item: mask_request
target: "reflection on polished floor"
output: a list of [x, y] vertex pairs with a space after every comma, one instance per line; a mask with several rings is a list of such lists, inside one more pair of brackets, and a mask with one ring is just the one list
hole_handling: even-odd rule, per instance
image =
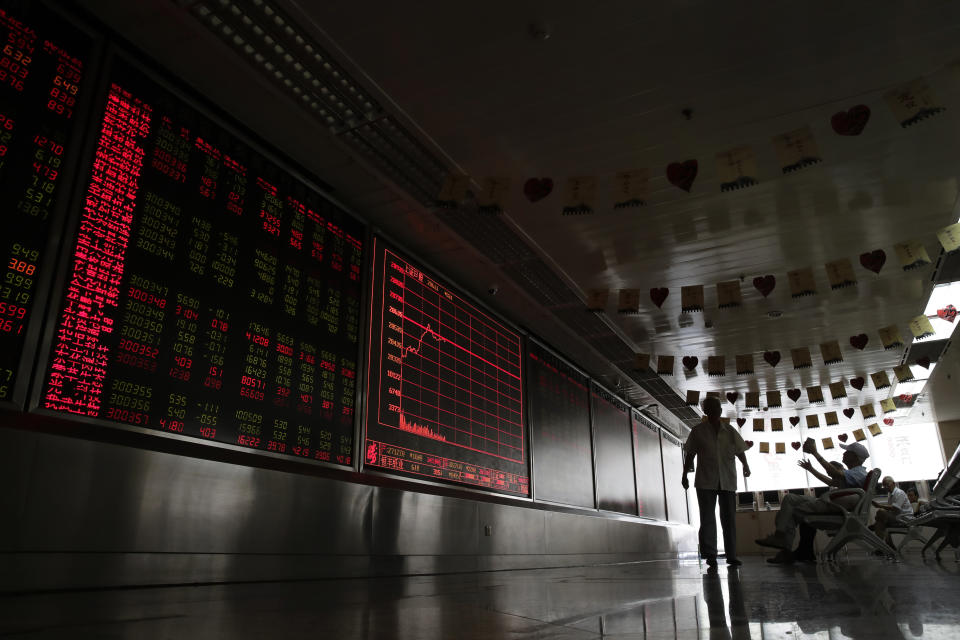
[[760, 558], [745, 558], [744, 567], [709, 571], [696, 561], [668, 561], [588, 567], [432, 576], [52, 593], [0, 597], [0, 638], [177, 638], [331, 638], [422, 639], [553, 638], [575, 640], [606, 637], [646, 639], [691, 638], [813, 638], [835, 640], [841, 638], [957, 638], [960, 634], [960, 568], [952, 558], [939, 562], [909, 555], [903, 563], [893, 564], [857, 552], [837, 565], [769, 566]]

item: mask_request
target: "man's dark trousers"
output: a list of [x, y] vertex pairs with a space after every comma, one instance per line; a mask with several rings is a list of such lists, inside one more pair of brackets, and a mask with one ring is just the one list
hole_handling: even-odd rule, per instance
[[715, 490], [696, 488], [700, 517], [699, 542], [701, 556], [707, 559], [715, 559], [717, 555], [717, 537], [716, 508], [719, 501], [720, 520], [723, 533], [725, 552], [728, 559], [736, 558], [736, 528], [735, 524], [736, 502], [736, 495], [734, 491]]

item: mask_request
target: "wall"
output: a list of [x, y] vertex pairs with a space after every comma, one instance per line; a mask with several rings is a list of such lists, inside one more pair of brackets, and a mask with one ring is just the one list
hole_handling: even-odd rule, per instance
[[960, 420], [945, 420], [938, 423], [944, 453], [948, 461], [960, 445]]
[[0, 592], [90, 587], [301, 579], [561, 566], [665, 558], [697, 550], [693, 527], [583, 512], [548, 510], [533, 504], [520, 505], [426, 493], [185, 456], [145, 448], [0, 427], [0, 511], [8, 522], [0, 531]]

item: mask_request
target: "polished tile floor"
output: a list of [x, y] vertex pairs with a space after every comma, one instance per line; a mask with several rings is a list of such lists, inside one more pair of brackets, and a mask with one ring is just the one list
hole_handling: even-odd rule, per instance
[[586, 640], [605, 637], [639, 639], [712, 638], [811, 638], [835, 640], [842, 638], [960, 638], [960, 567], [950, 553], [940, 562], [908, 554], [905, 562], [895, 564], [854, 552], [837, 565], [769, 566], [760, 558], [745, 558], [744, 567], [710, 571], [696, 561], [671, 561], [590, 567], [414, 577], [55, 593], [0, 597], [0, 638], [248, 639], [293, 638], [457, 639], [492, 638]]

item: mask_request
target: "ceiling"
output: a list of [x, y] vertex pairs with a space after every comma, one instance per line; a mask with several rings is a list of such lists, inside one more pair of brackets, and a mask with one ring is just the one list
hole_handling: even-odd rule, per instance
[[[896, 323], [909, 344], [908, 320], [924, 311], [940, 251], [935, 232], [958, 219], [960, 106], [960, 5], [949, 2], [832, 5], [827, 9], [751, 1], [734, 11], [705, 0], [663, 3], [612, 2], [412, 3], [270, 0], [316, 41], [394, 117], [451, 170], [478, 177], [508, 175], [513, 183], [496, 223], [504, 234], [483, 242], [470, 229], [472, 212], [439, 215], [400, 182], [365, 160], [240, 54], [205, 29], [187, 7], [198, 2], [87, 0], [82, 5], [328, 183], [345, 203], [496, 309], [541, 336], [639, 405], [658, 400], [689, 423], [691, 415], [673, 391], [762, 391], [823, 385], [829, 411], [875, 401], [897, 392], [868, 385], [834, 404], [825, 385], [892, 368], [905, 357], [904, 349], [883, 350], [876, 329]], [[905, 129], [899, 125], [883, 93], [923, 76], [946, 111]], [[536, 266], [574, 293], [574, 300], [546, 302], [519, 284], [534, 263], [498, 259], [499, 237], [521, 238], [536, 256]], [[823, 162], [784, 175], [771, 138], [806, 125], [811, 130]], [[721, 193], [716, 154], [746, 145], [755, 150], [758, 185]], [[613, 209], [611, 180], [616, 171], [646, 167], [650, 176], [645, 207]], [[597, 176], [597, 196], [592, 215], [562, 215], [564, 182], [570, 176]], [[872, 114], [861, 136], [839, 136], [831, 128], [831, 115], [859, 104], [868, 104]], [[630, 372], [632, 353], [677, 356], [673, 373], [654, 385], [652, 372]], [[909, 240], [921, 240], [935, 264], [912, 271], [901, 270], [892, 245]], [[826, 279], [824, 262], [850, 258], [858, 284], [832, 292]], [[667, 164], [696, 158], [699, 171], [689, 193], [667, 182]], [[817, 294], [793, 300], [787, 286], [787, 271], [806, 267], [815, 275]], [[714, 284], [733, 280], [742, 282], [743, 303], [738, 309], [718, 310]], [[523, 195], [522, 183], [533, 176], [553, 178], [553, 194], [533, 204]], [[706, 285], [703, 312], [681, 313], [680, 286]], [[591, 317], [582, 303], [593, 288], [613, 291], [603, 314]], [[960, 407], [949, 391], [938, 392], [934, 410], [941, 419], [960, 418]], [[616, 314], [617, 289], [641, 290], [638, 313]], [[888, 260], [878, 275], [859, 266], [859, 254], [884, 248]], [[845, 360], [827, 367], [819, 356], [818, 344], [838, 340]], [[726, 355], [728, 376], [708, 377], [701, 367], [711, 355]], [[788, 355], [794, 347], [809, 347], [814, 366], [795, 371]], [[734, 375], [734, 355], [755, 354], [756, 375]], [[766, 299], [752, 285], [753, 277], [774, 274], [778, 285]], [[650, 287], [668, 287], [671, 293], [660, 309], [646, 295]], [[806, 393], [799, 402], [763, 415], [789, 416], [807, 407]], [[760, 354], [778, 349], [784, 357], [777, 367], [767, 366]], [[863, 351], [852, 348], [848, 337], [865, 333], [871, 338]], [[690, 373], [679, 362], [683, 356], [697, 356], [702, 364]], [[262, 0], [236, 2], [254, 14], [262, 9]], [[751, 417], [739, 399], [727, 414]], [[619, 343], [606, 347], [588, 337], [602, 335]], [[943, 370], [957, 368], [953, 349]]]

